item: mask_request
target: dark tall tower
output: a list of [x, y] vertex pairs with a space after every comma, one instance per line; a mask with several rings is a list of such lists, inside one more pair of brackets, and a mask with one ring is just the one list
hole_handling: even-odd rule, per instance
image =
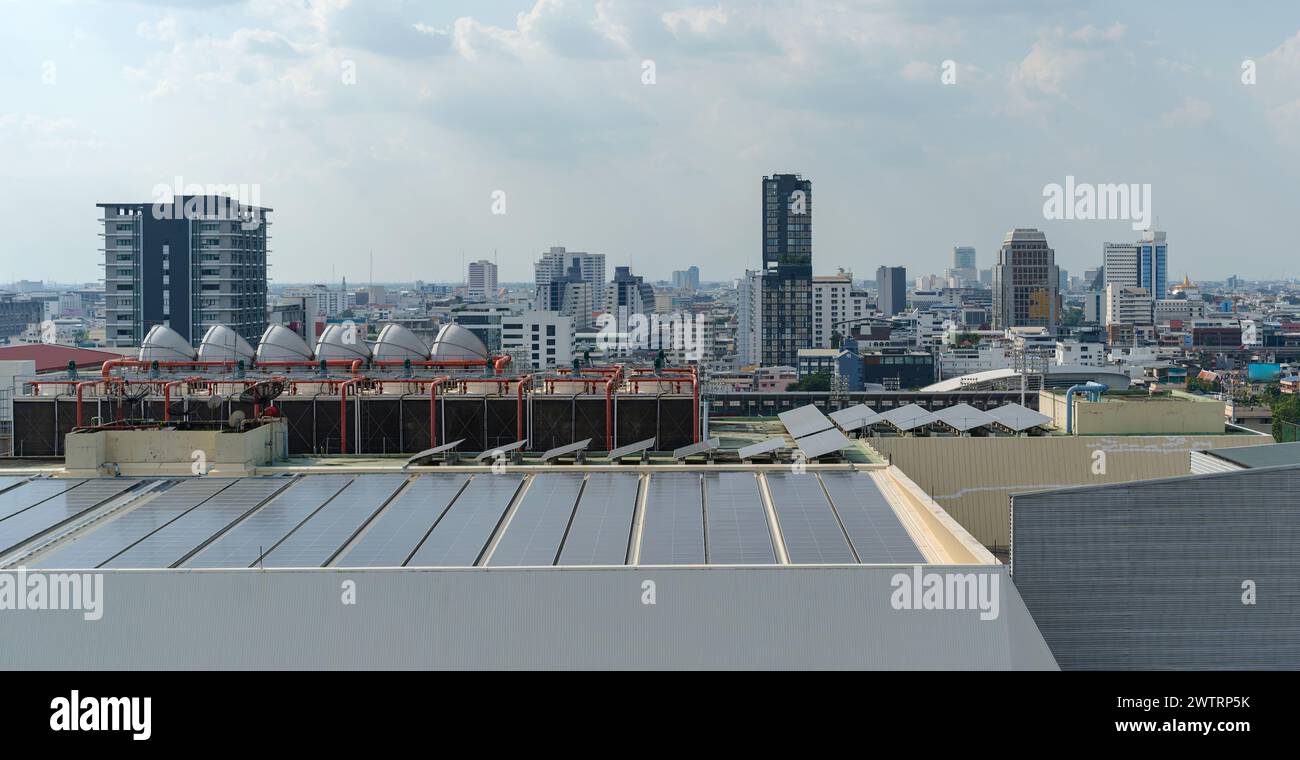
[[268, 208], [242, 204], [226, 196], [181, 196], [169, 203], [100, 203], [104, 231], [106, 343], [113, 347], [137, 346], [153, 325], [166, 325], [197, 346], [207, 329], [215, 325], [227, 325], [254, 345], [266, 328]]
[[812, 347], [812, 195], [811, 182], [793, 174], [775, 174], [762, 181], [762, 236], [763, 244], [762, 309], [762, 339], [761, 364], [769, 366], [796, 364], [798, 349]]

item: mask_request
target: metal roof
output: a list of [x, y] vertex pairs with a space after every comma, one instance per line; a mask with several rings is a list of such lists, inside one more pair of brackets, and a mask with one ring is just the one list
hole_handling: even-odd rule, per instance
[[892, 562], [947, 562], [942, 544], [891, 480], [890, 468], [844, 469], [811, 464], [805, 471], [771, 466], [685, 467], [662, 471], [607, 466], [567, 470], [494, 472], [488, 467], [467, 467], [436, 473], [369, 472], [237, 478], [182, 478], [62, 480], [37, 479], [16, 485], [5, 494], [16, 513], [0, 520], [0, 528], [9, 527], [0, 567], [76, 568], [403, 567], [548, 566], [568, 564], [691, 565], [877, 564]]
[[1287, 443], [1275, 443], [1238, 447], [1207, 449], [1203, 453], [1234, 463], [1248, 469], [1264, 467], [1300, 464], [1300, 442], [1291, 442]]

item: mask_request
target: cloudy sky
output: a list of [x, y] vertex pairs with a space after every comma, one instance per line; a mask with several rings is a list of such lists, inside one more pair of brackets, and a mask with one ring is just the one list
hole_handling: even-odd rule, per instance
[[[536, 254], [551, 244], [598, 252], [655, 280], [695, 263], [705, 279], [728, 279], [760, 261], [760, 178], [774, 172], [799, 172], [814, 182], [814, 269], [823, 274], [842, 266], [865, 278], [880, 264], [905, 264], [911, 275], [942, 271], [955, 244], [974, 245], [985, 268], [1009, 227], [1044, 228], [1062, 266], [1075, 273], [1099, 263], [1103, 241], [1134, 238], [1129, 221], [1043, 219], [1043, 187], [1050, 183], [1150, 183], [1157, 226], [1169, 232], [1171, 277], [1291, 277], [1300, 273], [1300, 8], [1290, 2], [1252, 3], [882, 0], [711, 1], [659, 0], [273, 0], [164, 2], [0, 0], [0, 279], [93, 280], [101, 275], [96, 201], [147, 201], [160, 183], [257, 184], [263, 204], [273, 207], [272, 277], [281, 282], [365, 279], [372, 250], [375, 280], [460, 281], [463, 261], [497, 255], [504, 280], [530, 280]], [[956, 83], [943, 84], [944, 61], [954, 62]], [[495, 192], [504, 192], [505, 214], [492, 213]], [[1244, 61], [1253, 61], [1254, 84], [1243, 83]]]

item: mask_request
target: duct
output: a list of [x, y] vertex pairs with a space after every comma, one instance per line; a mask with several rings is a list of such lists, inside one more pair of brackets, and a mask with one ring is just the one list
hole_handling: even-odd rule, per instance
[[1089, 382], [1072, 386], [1065, 393], [1066, 409], [1066, 435], [1073, 435], [1073, 394], [1080, 392], [1084, 393], [1090, 401], [1099, 401], [1102, 392], [1110, 389], [1107, 385], [1090, 381]]

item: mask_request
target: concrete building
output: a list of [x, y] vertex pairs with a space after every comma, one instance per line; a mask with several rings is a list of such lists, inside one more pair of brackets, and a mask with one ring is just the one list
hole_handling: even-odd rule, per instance
[[621, 266], [615, 268], [615, 276], [609, 283], [603, 296], [603, 309], [605, 313], [614, 316], [614, 331], [618, 333], [627, 333], [630, 329], [630, 323], [634, 316], [647, 321], [656, 311], [656, 295], [652, 286], [644, 281], [643, 277], [631, 274], [630, 267]]
[[466, 291], [467, 298], [477, 300], [491, 300], [495, 298], [498, 288], [498, 269], [496, 264], [487, 260], [479, 260], [468, 264]]
[[677, 270], [672, 273], [672, 284], [675, 289], [686, 290], [698, 290], [700, 286], [700, 278], [698, 266], [692, 266], [684, 270]]
[[1048, 246], [1044, 233], [1036, 229], [1016, 228], [1006, 234], [994, 268], [993, 297], [994, 326], [1000, 329], [1023, 326], [1042, 326], [1055, 335], [1059, 325], [1059, 276], [1053, 249]]
[[762, 271], [746, 270], [744, 277], [738, 281], [737, 331], [735, 338], [737, 369], [761, 364], [763, 340]]
[[269, 208], [243, 205], [224, 196], [180, 196], [171, 204], [131, 203], [102, 203], [105, 268], [105, 338], [108, 346], [137, 346], [153, 325], [166, 325], [196, 346], [209, 327], [226, 324], [249, 342], [255, 342], [266, 328]]
[[850, 331], [852, 279], [852, 274], [842, 271], [835, 275], [813, 277], [813, 348], [839, 348], [833, 341], [835, 334], [846, 335]]
[[575, 355], [576, 332], [573, 318], [548, 311], [527, 311], [520, 314], [501, 317], [501, 351], [513, 355], [527, 354], [531, 363], [531, 370], [540, 370], [570, 367]]
[[1134, 287], [1145, 288], [1156, 300], [1169, 296], [1168, 281], [1166, 232], [1147, 230], [1136, 243], [1105, 243], [1103, 248], [1104, 264], [1104, 281], [1106, 285], [1114, 284], [1121, 287]]
[[798, 350], [813, 346], [812, 269], [812, 240], [813, 206], [811, 181], [794, 174], [776, 174], [763, 178], [761, 199], [762, 285], [763, 332], [762, 365], [795, 365]]
[[567, 275], [549, 277], [546, 283], [538, 285], [534, 308], [543, 311], [552, 311], [574, 318], [575, 330], [586, 331], [594, 327], [594, 313], [602, 300], [603, 288], [599, 291], [595, 290], [590, 280], [582, 271], [582, 261], [575, 260], [570, 263]]
[[560, 246], [551, 248], [542, 254], [540, 259], [535, 264], [535, 283], [539, 288], [550, 284], [553, 280], [569, 278], [572, 273], [572, 269], [576, 264], [579, 279], [590, 285], [592, 292], [598, 296], [604, 293], [606, 284], [605, 255], [583, 252], [569, 251], [564, 247]]
[[13, 294], [0, 294], [0, 343], [10, 339], [14, 341], [33, 325], [39, 325], [43, 319], [43, 308], [41, 302], [28, 300], [18, 300]]
[[877, 286], [878, 308], [882, 315], [890, 317], [900, 313], [907, 308], [907, 276], [905, 267], [894, 267], [880, 266], [877, 271], [876, 280]]
[[1153, 301], [1151, 295], [1145, 288], [1122, 286], [1112, 283], [1106, 287], [1106, 326], [1117, 325], [1148, 326], [1153, 325]]

